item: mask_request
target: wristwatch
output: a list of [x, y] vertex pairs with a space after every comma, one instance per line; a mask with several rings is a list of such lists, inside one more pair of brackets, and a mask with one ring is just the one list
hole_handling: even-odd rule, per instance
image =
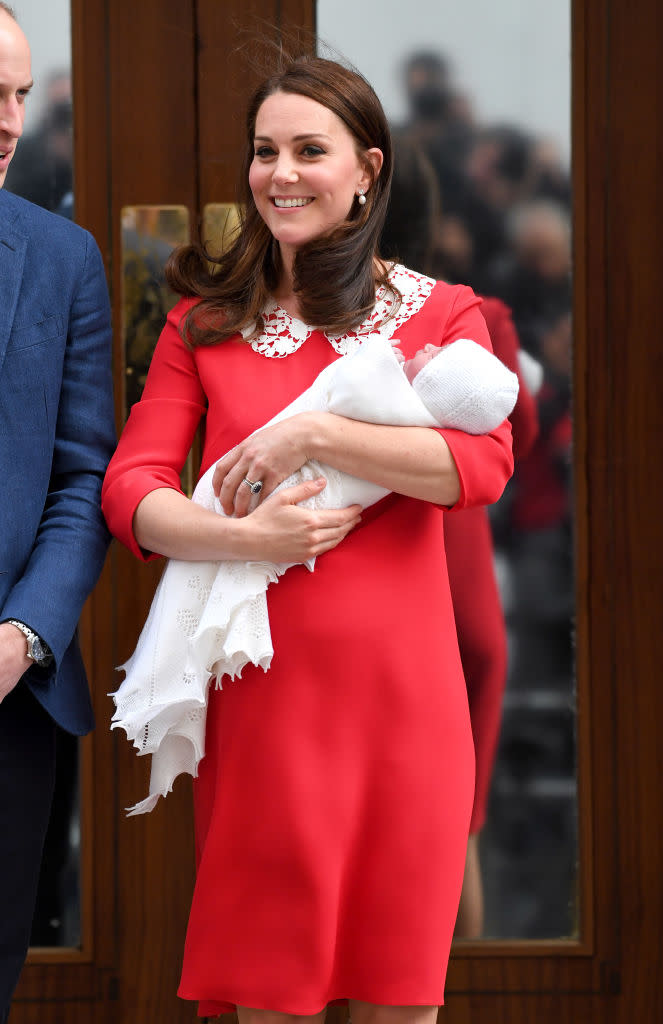
[[8, 622], [18, 628], [25, 636], [27, 640], [27, 655], [39, 667], [47, 667], [53, 659], [53, 655], [47, 644], [32, 630], [24, 623], [19, 620], [9, 618]]

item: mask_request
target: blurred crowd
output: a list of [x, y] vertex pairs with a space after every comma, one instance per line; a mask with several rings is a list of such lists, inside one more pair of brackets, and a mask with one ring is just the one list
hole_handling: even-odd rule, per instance
[[44, 106], [42, 114], [35, 127], [25, 133], [8, 170], [5, 188], [46, 209], [68, 215], [73, 196], [73, 143], [72, 88], [70, 71], [62, 69], [52, 71], [46, 81]]
[[558, 144], [512, 123], [485, 123], [444, 55], [423, 51], [409, 56], [402, 69], [409, 116], [393, 129], [396, 155], [391, 207], [383, 241], [385, 254], [438, 279], [470, 285], [479, 295], [501, 299], [511, 311], [538, 414], [538, 436], [528, 453], [517, 459], [515, 471], [504, 498], [490, 511], [498, 575], [507, 625], [509, 661], [499, 753], [493, 777], [489, 815], [481, 844], [486, 890], [486, 931], [506, 937], [547, 937], [574, 932], [575, 821], [575, 727], [572, 638], [574, 595], [571, 513], [571, 376], [572, 356], [571, 179]]

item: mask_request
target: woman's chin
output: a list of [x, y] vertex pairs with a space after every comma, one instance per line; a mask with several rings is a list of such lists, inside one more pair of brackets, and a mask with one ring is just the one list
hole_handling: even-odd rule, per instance
[[279, 229], [272, 231], [273, 236], [282, 248], [288, 248], [296, 250], [318, 237], [319, 232], [298, 230], [284, 226]]

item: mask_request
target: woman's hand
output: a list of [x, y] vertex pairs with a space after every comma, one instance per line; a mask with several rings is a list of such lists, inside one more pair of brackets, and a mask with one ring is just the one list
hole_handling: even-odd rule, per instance
[[[217, 463], [212, 483], [214, 492], [217, 496], [226, 515], [240, 517], [247, 515], [250, 509], [263, 502], [279, 484], [304, 465], [309, 457], [305, 449], [307, 417], [306, 413], [300, 413], [260, 430], [230, 451]], [[262, 487], [256, 499], [247, 482], [262, 482]]]
[[320, 493], [327, 484], [323, 477], [284, 489], [263, 503], [238, 525], [247, 533], [247, 547], [254, 551], [253, 557], [248, 552], [246, 557], [283, 563], [302, 563], [337, 546], [360, 521], [361, 506], [355, 504], [345, 509], [331, 510], [315, 510], [302, 507], [299, 503]]
[[[180, 492], [165, 486], [148, 492], [136, 509], [133, 522], [135, 535], [139, 545], [147, 551], [158, 552], [167, 557], [191, 561], [250, 561], [301, 562], [334, 548], [360, 520], [361, 507], [356, 505], [337, 510], [316, 510], [303, 507], [299, 504], [320, 494], [326, 484], [323, 477], [284, 489], [273, 495], [249, 515], [239, 518], [223, 516], [188, 499]], [[2, 649], [0, 644], [0, 671]]]

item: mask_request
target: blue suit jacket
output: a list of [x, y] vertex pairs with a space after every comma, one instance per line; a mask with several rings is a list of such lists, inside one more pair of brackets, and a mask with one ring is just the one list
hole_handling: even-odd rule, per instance
[[81, 736], [94, 725], [86, 677], [76, 637], [76, 626], [84, 602], [101, 572], [109, 538], [100, 510], [100, 488], [115, 441], [112, 400], [110, 308], [101, 255], [91, 235], [70, 222], [0, 189], [0, 621], [13, 617], [26, 623], [48, 643], [56, 659], [49, 669], [30, 668], [19, 685], [28, 685], [53, 718], [65, 729]]

